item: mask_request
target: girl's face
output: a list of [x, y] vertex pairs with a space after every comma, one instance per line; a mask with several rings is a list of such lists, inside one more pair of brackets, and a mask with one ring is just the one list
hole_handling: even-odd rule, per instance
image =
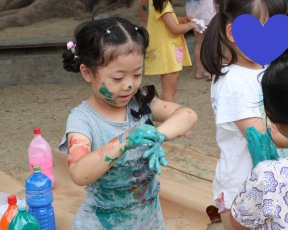
[[86, 81], [91, 85], [96, 102], [103, 104], [108, 104], [114, 107], [125, 107], [138, 90], [141, 84], [142, 80], [142, 73], [144, 60], [144, 56], [140, 54], [135, 53], [131, 53], [127, 55], [120, 56], [116, 59], [104, 67], [99, 67], [96, 73], [94, 74], [90, 71], [89, 75], [86, 79], [81, 70], [83, 76]]

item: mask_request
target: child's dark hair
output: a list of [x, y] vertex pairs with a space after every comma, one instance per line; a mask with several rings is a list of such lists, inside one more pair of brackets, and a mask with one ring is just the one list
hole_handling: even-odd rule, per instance
[[162, 13], [163, 10], [166, 6], [169, 1], [170, 3], [173, 1], [169, 0], [153, 0], [153, 5], [155, 9], [158, 13]]
[[270, 65], [265, 72], [261, 81], [263, 93], [263, 98], [265, 111], [268, 117], [272, 122], [277, 123], [288, 124], [288, 48], [282, 55], [273, 62]]
[[[90, 68], [95, 74], [98, 68], [106, 66], [118, 57], [122, 55], [126, 55], [132, 53], [137, 53], [145, 56], [145, 51], [149, 44], [149, 35], [147, 31], [144, 27], [137, 26], [125, 19], [117, 17], [112, 17], [108, 18], [88, 21], [81, 24], [77, 27], [74, 34], [75, 40], [73, 49], [67, 49], [63, 54], [63, 68], [68, 71], [77, 73], [80, 72], [80, 65], [83, 64]], [[150, 86], [151, 87], [144, 87], [135, 94], [136, 99], [139, 103], [141, 115], [143, 110], [145, 110], [143, 106], [147, 103], [151, 102], [155, 95], [157, 95], [155, 88]]]
[[[259, 19], [267, 16], [267, 18], [277, 14], [286, 14], [287, 7], [285, 1], [286, 0], [220, 0], [220, 9], [218, 13], [214, 16], [209, 25], [206, 31], [201, 49], [201, 53], [200, 56], [202, 64], [207, 71], [213, 75], [215, 75], [215, 82], [220, 78], [218, 77], [225, 75], [221, 70], [223, 66], [223, 59], [227, 60], [228, 65], [230, 65], [237, 62], [237, 57], [236, 53], [234, 49], [231, 45], [226, 35], [226, 27], [229, 23], [233, 23], [234, 19], [239, 16], [243, 14], [250, 14], [255, 16]], [[225, 55], [225, 51], [229, 51], [231, 55], [231, 59], [229, 61]]]
[[73, 72], [79, 72], [81, 63], [89, 67], [95, 72], [97, 71], [98, 67], [107, 65], [121, 55], [125, 55], [131, 53], [137, 53], [145, 55], [145, 51], [149, 43], [149, 36], [147, 31], [145, 28], [137, 26], [125, 19], [116, 17], [104, 18], [106, 19], [93, 20], [80, 24], [77, 28], [74, 34], [75, 38], [75, 50], [66, 50], [63, 54], [63, 66], [65, 70]]

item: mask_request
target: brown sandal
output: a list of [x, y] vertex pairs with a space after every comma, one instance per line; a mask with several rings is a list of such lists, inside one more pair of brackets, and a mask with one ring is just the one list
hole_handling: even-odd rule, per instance
[[206, 208], [206, 212], [210, 219], [211, 224], [221, 222], [221, 216], [218, 212], [218, 208], [212, 205], [211, 205]]

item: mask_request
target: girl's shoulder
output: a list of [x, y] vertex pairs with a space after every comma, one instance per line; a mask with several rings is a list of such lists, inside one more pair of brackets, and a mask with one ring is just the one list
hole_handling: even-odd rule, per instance
[[87, 115], [92, 113], [92, 109], [93, 110], [86, 100], [83, 100], [81, 103], [70, 110], [69, 115], [82, 114], [87, 114]]
[[261, 77], [265, 70], [266, 69], [251, 69], [241, 66], [233, 64], [230, 64], [232, 65], [222, 67], [222, 73], [224, 73], [226, 74], [218, 79], [221, 79], [230, 82], [230, 81], [234, 83], [241, 82], [248, 82], [246, 83], [252, 82], [259, 81], [260, 77]]

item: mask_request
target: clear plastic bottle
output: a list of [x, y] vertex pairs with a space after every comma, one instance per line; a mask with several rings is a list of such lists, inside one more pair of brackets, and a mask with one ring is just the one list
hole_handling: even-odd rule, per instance
[[54, 211], [52, 204], [53, 200], [53, 193], [51, 180], [45, 175], [40, 172], [40, 167], [35, 165], [34, 169], [34, 173], [26, 180], [26, 186], [25, 184], [26, 192], [25, 190], [26, 197], [26, 201], [29, 207], [29, 211], [33, 216], [37, 218], [40, 224], [41, 230], [55, 230], [56, 228], [55, 218]]
[[19, 201], [18, 204], [18, 214], [16, 215], [15, 216], [10, 223], [8, 229], [11, 230], [40, 230], [40, 225], [37, 219], [26, 210], [26, 205], [24, 201]]
[[32, 140], [28, 149], [28, 153], [29, 163], [30, 172], [33, 173], [33, 167], [36, 166], [40, 166], [41, 170], [42, 173], [49, 177], [52, 182], [52, 188], [54, 185], [53, 164], [52, 152], [51, 147], [47, 141], [41, 136], [41, 132], [40, 128], [35, 128], [34, 131], [34, 137]]
[[8, 230], [9, 223], [11, 222], [14, 217], [18, 212], [17, 207], [17, 199], [15, 195], [11, 195], [9, 196], [8, 197], [8, 207], [6, 211], [2, 217], [0, 227], [1, 230]]

